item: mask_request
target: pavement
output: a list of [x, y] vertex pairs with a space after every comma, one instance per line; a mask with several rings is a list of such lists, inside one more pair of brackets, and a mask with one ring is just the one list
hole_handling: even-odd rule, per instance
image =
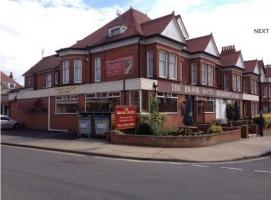
[[145, 160], [185, 162], [220, 162], [240, 160], [260, 157], [262, 156], [271, 155], [271, 136], [259, 137], [253, 137], [249, 139], [242, 139], [238, 141], [230, 142], [207, 147], [193, 148], [164, 148], [150, 147], [134, 146], [111, 144], [102, 139], [77, 138], [76, 136], [69, 133], [23, 130], [6, 130], [1, 132], [1, 144], [8, 145], [32, 148], [49, 150], [97, 156], [128, 159]]

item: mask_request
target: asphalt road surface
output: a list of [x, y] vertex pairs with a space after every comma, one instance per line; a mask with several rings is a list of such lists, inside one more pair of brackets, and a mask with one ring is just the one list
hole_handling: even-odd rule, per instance
[[86, 199], [97, 200], [149, 200], [153, 199], [158, 200], [172, 200], [176, 199], [189, 200], [233, 200], [237, 199], [242, 200], [271, 200], [271, 157], [243, 162], [232, 163], [210, 164], [169, 163], [161, 162], [152, 162], [112, 159], [53, 152], [14, 147], [2, 146], [2, 200], [49, 200], [53, 199], [58, 200], [82, 200]]

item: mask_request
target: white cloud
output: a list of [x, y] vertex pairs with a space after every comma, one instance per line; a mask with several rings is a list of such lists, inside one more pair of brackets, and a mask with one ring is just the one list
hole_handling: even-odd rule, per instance
[[[170, 0], [170, 4], [168, 0], [158, 0], [152, 7], [150, 10], [150, 16], [155, 18], [165, 14], [169, 14], [174, 10], [176, 14], [181, 14], [181, 15], [191, 38], [213, 33], [214, 37], [219, 49], [223, 46], [235, 44], [237, 49], [241, 49], [245, 60], [254, 59], [264, 59], [265, 63], [271, 63], [271, 57], [270, 53], [271, 47], [271, 11], [270, 13], [271, 2], [267, 0], [257, 0], [235, 1], [225, 1], [220, 4], [214, 1], [202, 0], [192, 1], [186, 0], [182, 1], [178, 0]], [[254, 28], [269, 28], [269, 34], [254, 34]]]
[[0, 64], [1, 70], [8, 74], [12, 71], [15, 75], [15, 79], [21, 83], [23, 83], [23, 78], [21, 75], [37, 62], [41, 59], [41, 53], [42, 49], [45, 49], [45, 55], [55, 54], [55, 50], [69, 46], [73, 44], [78, 40], [83, 38], [112, 19], [116, 16], [116, 9], [119, 7], [111, 8], [94, 9], [83, 4], [81, 0], [73, 1], [75, 0], [37, 0], [33, 1], [25, 0], [11, 1], [5, 0], [1, 0], [0, 13]]
[[[95, 9], [86, 5], [83, 0], [15, 0], [11, 1], [5, 0], [1, 0], [0, 11], [0, 67], [5, 73], [13, 72], [17, 80], [22, 83], [23, 79], [21, 75], [41, 58], [41, 51], [45, 48], [45, 55], [53, 54], [58, 49], [70, 46], [108, 22], [116, 16], [116, 9], [125, 10], [131, 6], [129, 4], [108, 8]], [[213, 33], [219, 49], [224, 45], [228, 45], [235, 44], [237, 49], [241, 49], [245, 60], [257, 58], [259, 59], [264, 58], [266, 63], [271, 63], [270, 49], [271, 45], [271, 20], [270, 4], [268, 0], [263, 0], [231, 1], [227, 1], [225, 4], [211, 3], [216, 1], [200, 0], [158, 0], [147, 4], [145, 3], [150, 1], [138, 0], [131, 0], [133, 7], [138, 8], [149, 15], [150, 17], [155, 18], [175, 11], [175, 14], [181, 14], [190, 36], [194, 37], [203, 35]], [[269, 28], [269, 34], [254, 34], [254, 28]]]

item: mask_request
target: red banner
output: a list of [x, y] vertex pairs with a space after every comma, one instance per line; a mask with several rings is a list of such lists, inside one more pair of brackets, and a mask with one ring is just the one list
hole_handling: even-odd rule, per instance
[[123, 58], [116, 59], [114, 60], [106, 61], [106, 77], [121, 77], [121, 78], [125, 75], [131, 74], [133, 71], [133, 57], [125, 57]]
[[136, 126], [136, 106], [116, 106], [115, 115], [116, 118], [115, 123], [115, 128], [118, 129], [126, 129], [135, 128]]

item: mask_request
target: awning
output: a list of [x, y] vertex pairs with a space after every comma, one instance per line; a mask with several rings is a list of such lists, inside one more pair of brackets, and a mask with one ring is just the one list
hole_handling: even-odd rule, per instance
[[20, 109], [27, 112], [36, 111], [41, 111], [42, 109], [42, 100], [40, 99], [32, 99], [30, 100], [25, 100], [19, 104], [18, 109]]

